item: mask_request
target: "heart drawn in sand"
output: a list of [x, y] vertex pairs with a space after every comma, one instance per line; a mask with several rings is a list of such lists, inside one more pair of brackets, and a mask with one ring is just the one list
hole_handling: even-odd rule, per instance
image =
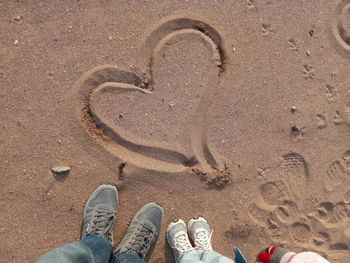
[[[154, 170], [168, 172], [180, 172], [190, 167], [197, 169], [202, 174], [208, 175], [222, 172], [227, 170], [227, 166], [208, 145], [206, 136], [208, 125], [207, 115], [210, 109], [211, 101], [217, 92], [220, 78], [225, 71], [225, 65], [227, 61], [221, 36], [212, 26], [200, 19], [181, 17], [164, 19], [148, 36], [145, 41], [143, 53], [148, 58], [141, 67], [142, 74], [138, 75], [111, 65], [105, 65], [94, 68], [86, 73], [75, 83], [74, 88], [77, 102], [76, 114], [82, 125], [97, 142], [114, 155], [139, 167]], [[205, 90], [193, 119], [189, 138], [191, 151], [185, 151], [180, 145], [173, 145], [160, 141], [152, 142], [136, 136], [104, 117], [103, 113], [99, 107], [97, 98], [102, 94], [111, 93], [115, 96], [127, 93], [132, 93], [141, 100], [153, 94], [154, 90], [153, 85], [154, 81], [153, 74], [154, 63], [163, 45], [175, 37], [188, 34], [195, 35], [206, 42], [210, 46], [213, 60], [217, 69], [214, 83]]]

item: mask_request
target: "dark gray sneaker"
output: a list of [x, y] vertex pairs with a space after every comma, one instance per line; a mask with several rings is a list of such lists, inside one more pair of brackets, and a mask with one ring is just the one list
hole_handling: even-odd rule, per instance
[[118, 193], [116, 187], [111, 185], [101, 185], [92, 193], [87, 202], [84, 209], [83, 218], [83, 222], [81, 238], [82, 239], [88, 234], [100, 236], [107, 238], [113, 245], [113, 237], [112, 232], [115, 222], [117, 206], [118, 206]]
[[121, 253], [129, 251], [132, 251], [138, 254], [140, 258], [144, 259], [150, 248], [155, 242], [159, 234], [163, 215], [163, 208], [155, 202], [150, 202], [145, 205], [138, 210], [135, 215], [134, 215], [126, 234], [122, 240], [119, 245], [115, 250], [114, 253]]

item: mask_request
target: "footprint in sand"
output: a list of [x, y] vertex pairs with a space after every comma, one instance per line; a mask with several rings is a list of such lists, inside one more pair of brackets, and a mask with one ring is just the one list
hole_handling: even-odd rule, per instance
[[305, 64], [303, 68], [303, 75], [305, 79], [313, 79], [315, 77], [315, 73], [313, 67], [312, 67], [309, 65]]
[[[218, 93], [219, 79], [225, 70], [226, 57], [221, 36], [211, 25], [199, 19], [180, 17], [171, 17], [161, 22], [146, 38], [142, 55], [148, 57], [141, 65], [142, 74], [138, 74], [112, 66], [107, 65], [95, 68], [83, 75], [74, 85], [74, 90], [78, 104], [75, 111], [81, 124], [96, 141], [114, 155], [137, 166], [148, 169], [169, 172], [178, 172], [194, 166], [199, 166], [202, 171], [209, 173], [213, 171], [217, 173], [226, 167], [207, 145], [206, 132], [208, 128], [208, 113], [213, 95]], [[131, 113], [136, 112], [145, 116], [137, 119], [141, 121], [147, 117], [148, 113], [152, 113], [152, 101], [157, 99], [156, 92], [160, 90], [154, 83], [154, 65], [165, 59], [163, 48], [170, 44], [176, 38], [186, 41], [186, 36], [196, 38], [207, 46], [211, 52], [211, 61], [216, 69], [212, 76], [208, 76], [211, 80], [210, 85], [204, 90], [197, 107], [192, 116], [192, 125], [190, 129], [187, 142], [182, 145], [174, 145], [168, 142], [160, 140], [157, 135], [158, 140], [150, 140], [139, 131], [138, 136], [117, 124], [128, 121], [122, 112], [115, 112], [116, 117], [114, 122], [104, 116], [104, 112], [114, 112], [114, 108], [104, 108], [103, 99], [110, 99], [112, 94], [117, 95], [121, 100], [118, 104], [125, 104], [125, 108]], [[168, 110], [176, 110], [173, 101], [168, 101]], [[138, 110], [139, 105], [144, 105], [151, 108]], [[140, 131], [144, 128], [139, 122], [131, 127], [140, 126]], [[156, 121], [157, 113], [151, 121], [155, 121], [154, 126], [159, 125]], [[186, 87], [186, 83], [178, 83], [178, 84]], [[138, 104], [142, 101], [147, 101], [146, 103]], [[159, 110], [158, 106], [153, 110]]]
[[339, 125], [343, 123], [343, 119], [341, 118], [340, 113], [338, 110], [336, 110], [333, 118], [333, 122], [335, 125]]
[[302, 156], [299, 153], [291, 152], [282, 156], [283, 160], [281, 168], [282, 168], [280, 175], [282, 179], [290, 189], [291, 196], [293, 196], [293, 199], [298, 202], [306, 199], [307, 195], [304, 194], [308, 192], [307, 186], [311, 178], [309, 170], [308, 164]]
[[312, 236], [312, 242], [310, 248], [316, 251], [327, 254], [328, 258], [333, 262], [348, 262], [348, 257], [350, 254], [349, 248], [350, 240], [350, 205], [348, 202], [342, 201], [334, 203], [327, 201], [318, 203], [316, 210], [308, 214], [308, 218], [311, 223], [313, 235]]
[[292, 38], [288, 40], [288, 44], [289, 48], [290, 49], [294, 51], [298, 51], [298, 47], [296, 41]]
[[337, 97], [337, 90], [334, 86], [327, 84], [325, 88], [326, 92], [326, 96], [329, 103], [332, 103], [336, 101]]
[[250, 218], [254, 223], [259, 225], [265, 228], [268, 224], [268, 219], [271, 218], [274, 207], [270, 206], [265, 203], [260, 199], [257, 199], [249, 205], [248, 209], [248, 213]]
[[270, 24], [265, 23], [261, 23], [261, 28], [263, 36], [267, 36], [275, 33], [276, 31], [273, 29], [272, 28]]
[[330, 243], [330, 236], [327, 232], [321, 231], [316, 233], [315, 234], [312, 240], [313, 244], [318, 247], [322, 247], [326, 244]]
[[278, 205], [282, 203], [285, 199], [286, 196], [288, 196], [288, 189], [283, 181], [271, 181], [260, 186], [260, 193], [262, 197], [262, 198], [267, 204], [272, 205]]
[[292, 211], [287, 210], [290, 208], [283, 205], [269, 205], [263, 200], [258, 198], [258, 199], [251, 203], [248, 208], [248, 214], [250, 219], [254, 225], [259, 225], [267, 234], [267, 236], [271, 237], [273, 241], [277, 241], [282, 245], [283, 241], [288, 234], [285, 222], [291, 220], [285, 219], [287, 218], [294, 217], [294, 207]]
[[[310, 179], [308, 164], [300, 154], [294, 152], [290, 152], [282, 156], [282, 161], [280, 165], [275, 168], [276, 176], [272, 177], [268, 175], [264, 176], [271, 179], [271, 180], [259, 186], [259, 194], [256, 200], [261, 204], [267, 204], [265, 205], [260, 205], [260, 208], [276, 214], [279, 221], [286, 223], [295, 220], [295, 215], [299, 212], [297, 202], [305, 199], [305, 194], [304, 189], [306, 192], [307, 183]], [[249, 210], [253, 217], [262, 212], [256, 211], [255, 212], [253, 207], [259, 206], [255, 201]], [[266, 209], [269, 205], [270, 209]]]
[[327, 121], [325, 115], [321, 114], [317, 114], [316, 117], [317, 122], [317, 126], [319, 129], [323, 129], [323, 128], [327, 127]]
[[350, 221], [350, 204], [343, 201], [335, 203], [331, 202], [321, 202], [317, 207], [315, 216], [320, 220], [326, 225], [329, 227], [335, 227], [341, 225]]
[[298, 245], [303, 246], [303, 245], [307, 245], [310, 243], [312, 236], [312, 231], [310, 225], [310, 224], [306, 218], [300, 218], [299, 220], [289, 225], [289, 235], [292, 241]]
[[296, 220], [300, 213], [297, 205], [294, 201], [288, 200], [284, 200], [283, 203], [278, 206], [274, 211], [279, 221], [286, 225], [290, 224], [291, 223], [295, 220]]
[[335, 190], [336, 188], [340, 187], [344, 191], [348, 190], [347, 189], [347, 185], [349, 184], [350, 180], [350, 150], [346, 150], [342, 155], [341, 158], [338, 159], [332, 162], [328, 167], [327, 172], [326, 170], [327, 180], [325, 180], [325, 186], [326, 190], [330, 192]]
[[[269, 242], [280, 245], [287, 245], [315, 251], [337, 262], [346, 262], [346, 256], [349, 252], [350, 230], [350, 193], [349, 189], [344, 195], [344, 201], [334, 202], [325, 201], [316, 203], [313, 200], [313, 205], [304, 203], [310, 196], [306, 193], [310, 192], [307, 188], [312, 183], [308, 165], [304, 158], [298, 153], [292, 152], [282, 156], [282, 160], [281, 164], [273, 169], [266, 172], [264, 178], [270, 178], [270, 181], [262, 184], [258, 189], [258, 194], [253, 201], [248, 207], [248, 214], [251, 221], [261, 227]], [[350, 159], [350, 151], [346, 151], [341, 158], [344, 166], [345, 161]]]
[[278, 242], [283, 243], [288, 236], [288, 227], [300, 217], [300, 204], [296, 203], [306, 197], [304, 196], [300, 196], [299, 191], [304, 188], [310, 176], [308, 166], [303, 157], [297, 153], [291, 152], [282, 156], [282, 163], [274, 169], [275, 175], [266, 174], [264, 178], [270, 178], [270, 181], [263, 184], [259, 187], [258, 195], [253, 202], [249, 205], [248, 212], [250, 219], [254, 222], [267, 229], [267, 230], [274, 240]]

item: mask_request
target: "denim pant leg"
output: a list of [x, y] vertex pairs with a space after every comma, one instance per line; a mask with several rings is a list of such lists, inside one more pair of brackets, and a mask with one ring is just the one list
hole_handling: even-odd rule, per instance
[[88, 235], [80, 241], [66, 244], [59, 247], [48, 252], [38, 259], [37, 263], [61, 262], [70, 263], [78, 263], [82, 262], [87, 263], [109, 263], [112, 253], [112, 245], [107, 239], [93, 235]]
[[130, 251], [126, 251], [128, 252], [120, 253], [115, 253], [111, 262], [112, 263], [146, 263], [145, 261], [141, 259], [139, 255], [137, 253]]
[[235, 263], [235, 261], [220, 254], [214, 251], [208, 251], [210, 252], [203, 253], [201, 259], [203, 262], [208, 263]]
[[178, 259], [178, 263], [198, 263], [202, 262], [198, 253], [197, 250], [193, 250], [183, 255], [180, 259], [179, 261]]

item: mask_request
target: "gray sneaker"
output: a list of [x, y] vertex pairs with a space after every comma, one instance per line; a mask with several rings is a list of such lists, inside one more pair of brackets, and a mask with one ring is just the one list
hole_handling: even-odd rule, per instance
[[89, 234], [94, 235], [101, 236], [107, 238], [113, 245], [113, 237], [112, 232], [115, 222], [115, 216], [118, 204], [118, 193], [116, 187], [111, 185], [101, 185], [92, 193], [87, 202], [84, 209], [83, 216], [83, 221], [81, 239]]
[[186, 225], [183, 220], [179, 219], [170, 223], [167, 229], [167, 240], [171, 248], [172, 248], [176, 263], [180, 261], [183, 255], [187, 254], [188, 252], [195, 251], [195, 248], [193, 248], [189, 240], [188, 234], [187, 233], [187, 229]]
[[206, 220], [202, 217], [198, 217], [191, 219], [188, 224], [188, 232], [195, 245], [195, 246], [199, 253], [207, 252], [213, 250], [211, 242], [212, 231], [209, 225]]
[[140, 258], [144, 259], [150, 248], [154, 244], [158, 237], [160, 230], [163, 214], [163, 208], [155, 202], [150, 202], [145, 205], [139, 209], [133, 217], [129, 227], [126, 234], [120, 243], [114, 251], [114, 253], [121, 253], [129, 251], [132, 251], [138, 254]]

